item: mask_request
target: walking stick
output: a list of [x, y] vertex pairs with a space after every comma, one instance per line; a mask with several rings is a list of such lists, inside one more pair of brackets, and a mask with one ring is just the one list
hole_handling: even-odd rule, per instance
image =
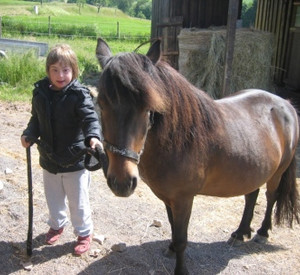
[[32, 237], [33, 217], [33, 203], [32, 184], [32, 176], [31, 161], [31, 157], [30, 146], [26, 148], [27, 165], [27, 169], [28, 187], [28, 198], [29, 214], [29, 218], [27, 240], [27, 255], [30, 256], [32, 255]]

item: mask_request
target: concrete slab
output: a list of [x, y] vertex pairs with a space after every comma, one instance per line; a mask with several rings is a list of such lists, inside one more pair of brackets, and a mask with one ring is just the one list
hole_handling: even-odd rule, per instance
[[39, 56], [46, 56], [48, 52], [48, 44], [46, 43], [38, 42], [26, 41], [22, 40], [8, 39], [0, 38], [0, 50], [1, 50], [7, 53], [12, 52], [23, 53], [30, 50], [33, 50], [36, 55]]

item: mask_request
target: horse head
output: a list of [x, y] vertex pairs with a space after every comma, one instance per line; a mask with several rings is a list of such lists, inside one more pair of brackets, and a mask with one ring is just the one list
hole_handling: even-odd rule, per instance
[[101, 112], [101, 120], [104, 139], [104, 146], [109, 160], [109, 164], [107, 172], [107, 181], [108, 185], [115, 195], [123, 197], [130, 196], [134, 191], [137, 185], [139, 175], [137, 166], [143, 151], [148, 131], [151, 127], [151, 118], [153, 114], [153, 106], [158, 106], [163, 105], [158, 96], [154, 96], [155, 92], [148, 92], [155, 89], [156, 85], [150, 77], [151, 73], [154, 73], [154, 64], [160, 60], [160, 41], [155, 42], [149, 50], [146, 56], [135, 53], [124, 53], [113, 56], [109, 47], [105, 41], [99, 37], [96, 50], [96, 55], [102, 68], [102, 72], [100, 76], [98, 90], [98, 102]]

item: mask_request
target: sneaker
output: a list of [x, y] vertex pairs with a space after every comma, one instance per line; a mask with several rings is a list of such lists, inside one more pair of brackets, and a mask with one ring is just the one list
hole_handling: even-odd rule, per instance
[[77, 241], [77, 243], [75, 247], [74, 248], [74, 254], [76, 255], [80, 255], [88, 251], [90, 247], [90, 242], [91, 244], [92, 239], [90, 235], [84, 237], [78, 236]]
[[63, 232], [64, 228], [61, 228], [57, 230], [55, 230], [51, 228], [50, 228], [47, 234], [46, 235], [46, 244], [52, 245], [53, 244], [58, 240]]

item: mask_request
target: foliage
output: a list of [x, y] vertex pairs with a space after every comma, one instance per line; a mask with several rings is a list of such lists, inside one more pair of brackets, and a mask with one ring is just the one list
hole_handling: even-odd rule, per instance
[[[97, 6], [100, 10], [100, 7], [116, 7], [126, 13], [134, 17], [136, 17], [146, 19], [151, 19], [152, 5], [152, 0], [86, 0], [86, 3]], [[73, 0], [71, 1], [75, 1], [77, 0]]]
[[9, 58], [0, 58], [0, 99], [9, 100], [13, 99], [18, 100], [28, 98], [28, 91], [32, 91], [33, 84], [35, 81], [45, 75], [45, 70], [44, 61], [37, 59], [35, 55], [31, 51], [21, 55], [9, 55]]
[[251, 0], [253, 1], [249, 1], [246, 3], [243, 2], [242, 9], [242, 13], [243, 27], [249, 27], [254, 26], [256, 14], [257, 6], [257, 0]]
[[139, 1], [135, 1], [129, 11], [129, 13], [131, 16], [145, 19], [151, 19], [152, 11], [152, 5], [151, 1], [147, 0], [137, 0]]

